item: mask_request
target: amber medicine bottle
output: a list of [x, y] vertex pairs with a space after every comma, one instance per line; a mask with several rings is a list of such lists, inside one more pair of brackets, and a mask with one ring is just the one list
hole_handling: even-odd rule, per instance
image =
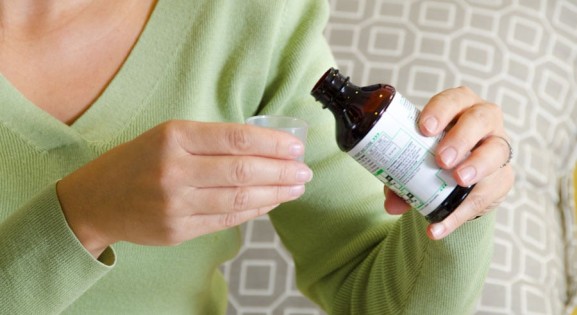
[[460, 205], [473, 187], [459, 187], [451, 174], [437, 166], [434, 155], [434, 149], [441, 137], [424, 137], [418, 129], [417, 122], [420, 111], [390, 85], [382, 84], [360, 87], [353, 84], [336, 69], [330, 68], [319, 80], [311, 92], [314, 97], [333, 113], [336, 123], [336, 140], [340, 149], [346, 152], [431, 222], [441, 221]]

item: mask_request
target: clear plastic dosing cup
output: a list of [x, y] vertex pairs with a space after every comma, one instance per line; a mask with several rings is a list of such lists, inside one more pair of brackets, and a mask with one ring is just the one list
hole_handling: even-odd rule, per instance
[[[244, 121], [248, 124], [268, 128], [270, 128], [289, 133], [295, 136], [301, 140], [305, 146], [307, 137], [308, 125], [304, 120], [298, 118], [286, 116], [276, 115], [261, 115], [257, 116], [250, 117]], [[304, 156], [301, 156], [297, 159], [300, 161], [304, 161]]]

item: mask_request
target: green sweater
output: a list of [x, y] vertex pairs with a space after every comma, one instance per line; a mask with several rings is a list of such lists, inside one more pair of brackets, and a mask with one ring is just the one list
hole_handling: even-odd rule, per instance
[[382, 185], [335, 145], [333, 116], [312, 99], [309, 92], [316, 81], [334, 62], [322, 32], [328, 15], [327, 1], [295, 0], [180, 0], [164, 1], [160, 0], [140, 39], [118, 74], [93, 106], [71, 126], [61, 123], [29, 102], [4, 78], [0, 77], [0, 241], [0, 314], [224, 314], [226, 305], [227, 287], [218, 269], [222, 263], [234, 257], [241, 245], [239, 229], [235, 228], [195, 239], [173, 247], [148, 247], [125, 243], [114, 244], [97, 261], [85, 251], [67, 225], [55, 193], [55, 184], [59, 179], [112, 148], [135, 137], [161, 122], [172, 119], [241, 122], [250, 115], [270, 113], [302, 117], [311, 124], [305, 161], [316, 173], [303, 198], [276, 208], [270, 216], [284, 244], [295, 257], [299, 289], [331, 314], [467, 314], [474, 308], [490, 261], [493, 220], [491, 215], [468, 223], [443, 241], [430, 241], [425, 235], [426, 221], [414, 210], [400, 217], [388, 216], [383, 209]]

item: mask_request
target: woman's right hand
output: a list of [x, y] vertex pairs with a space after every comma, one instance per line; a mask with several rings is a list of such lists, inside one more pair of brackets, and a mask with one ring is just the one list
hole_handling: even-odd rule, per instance
[[264, 214], [284, 202], [296, 199], [304, 193], [304, 184], [312, 179], [312, 171], [304, 164], [294, 159], [304, 153], [304, 145], [296, 138], [284, 132], [241, 124], [223, 123], [204, 123], [188, 121], [170, 121], [153, 128], [131, 141], [116, 147], [59, 181], [57, 191], [63, 211], [69, 225], [80, 241], [95, 258], [108, 246], [121, 240], [144, 245], [175, 245], [202, 235], [232, 227]]

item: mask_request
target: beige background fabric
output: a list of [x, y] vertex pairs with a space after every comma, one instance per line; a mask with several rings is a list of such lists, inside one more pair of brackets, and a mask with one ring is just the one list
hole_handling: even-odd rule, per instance
[[[494, 257], [476, 314], [481, 315], [563, 314], [576, 286], [566, 272], [575, 264], [567, 255], [566, 238], [573, 233], [563, 221], [560, 178], [569, 173], [577, 142], [577, 0], [477, 0], [433, 1], [330, 0], [332, 17], [325, 32], [337, 59], [340, 70], [358, 84], [389, 83], [420, 107], [434, 94], [451, 87], [467, 85], [484, 98], [500, 105], [503, 109], [506, 127], [510, 133], [515, 154], [513, 164], [517, 172], [517, 181], [506, 201], [497, 210]], [[282, 247], [268, 220], [264, 218], [248, 223], [244, 228], [244, 246], [237, 259], [223, 266], [224, 273], [230, 284], [229, 314], [256, 315], [272, 314], [301, 315], [324, 314], [299, 294], [294, 284], [294, 269], [289, 255]]]

